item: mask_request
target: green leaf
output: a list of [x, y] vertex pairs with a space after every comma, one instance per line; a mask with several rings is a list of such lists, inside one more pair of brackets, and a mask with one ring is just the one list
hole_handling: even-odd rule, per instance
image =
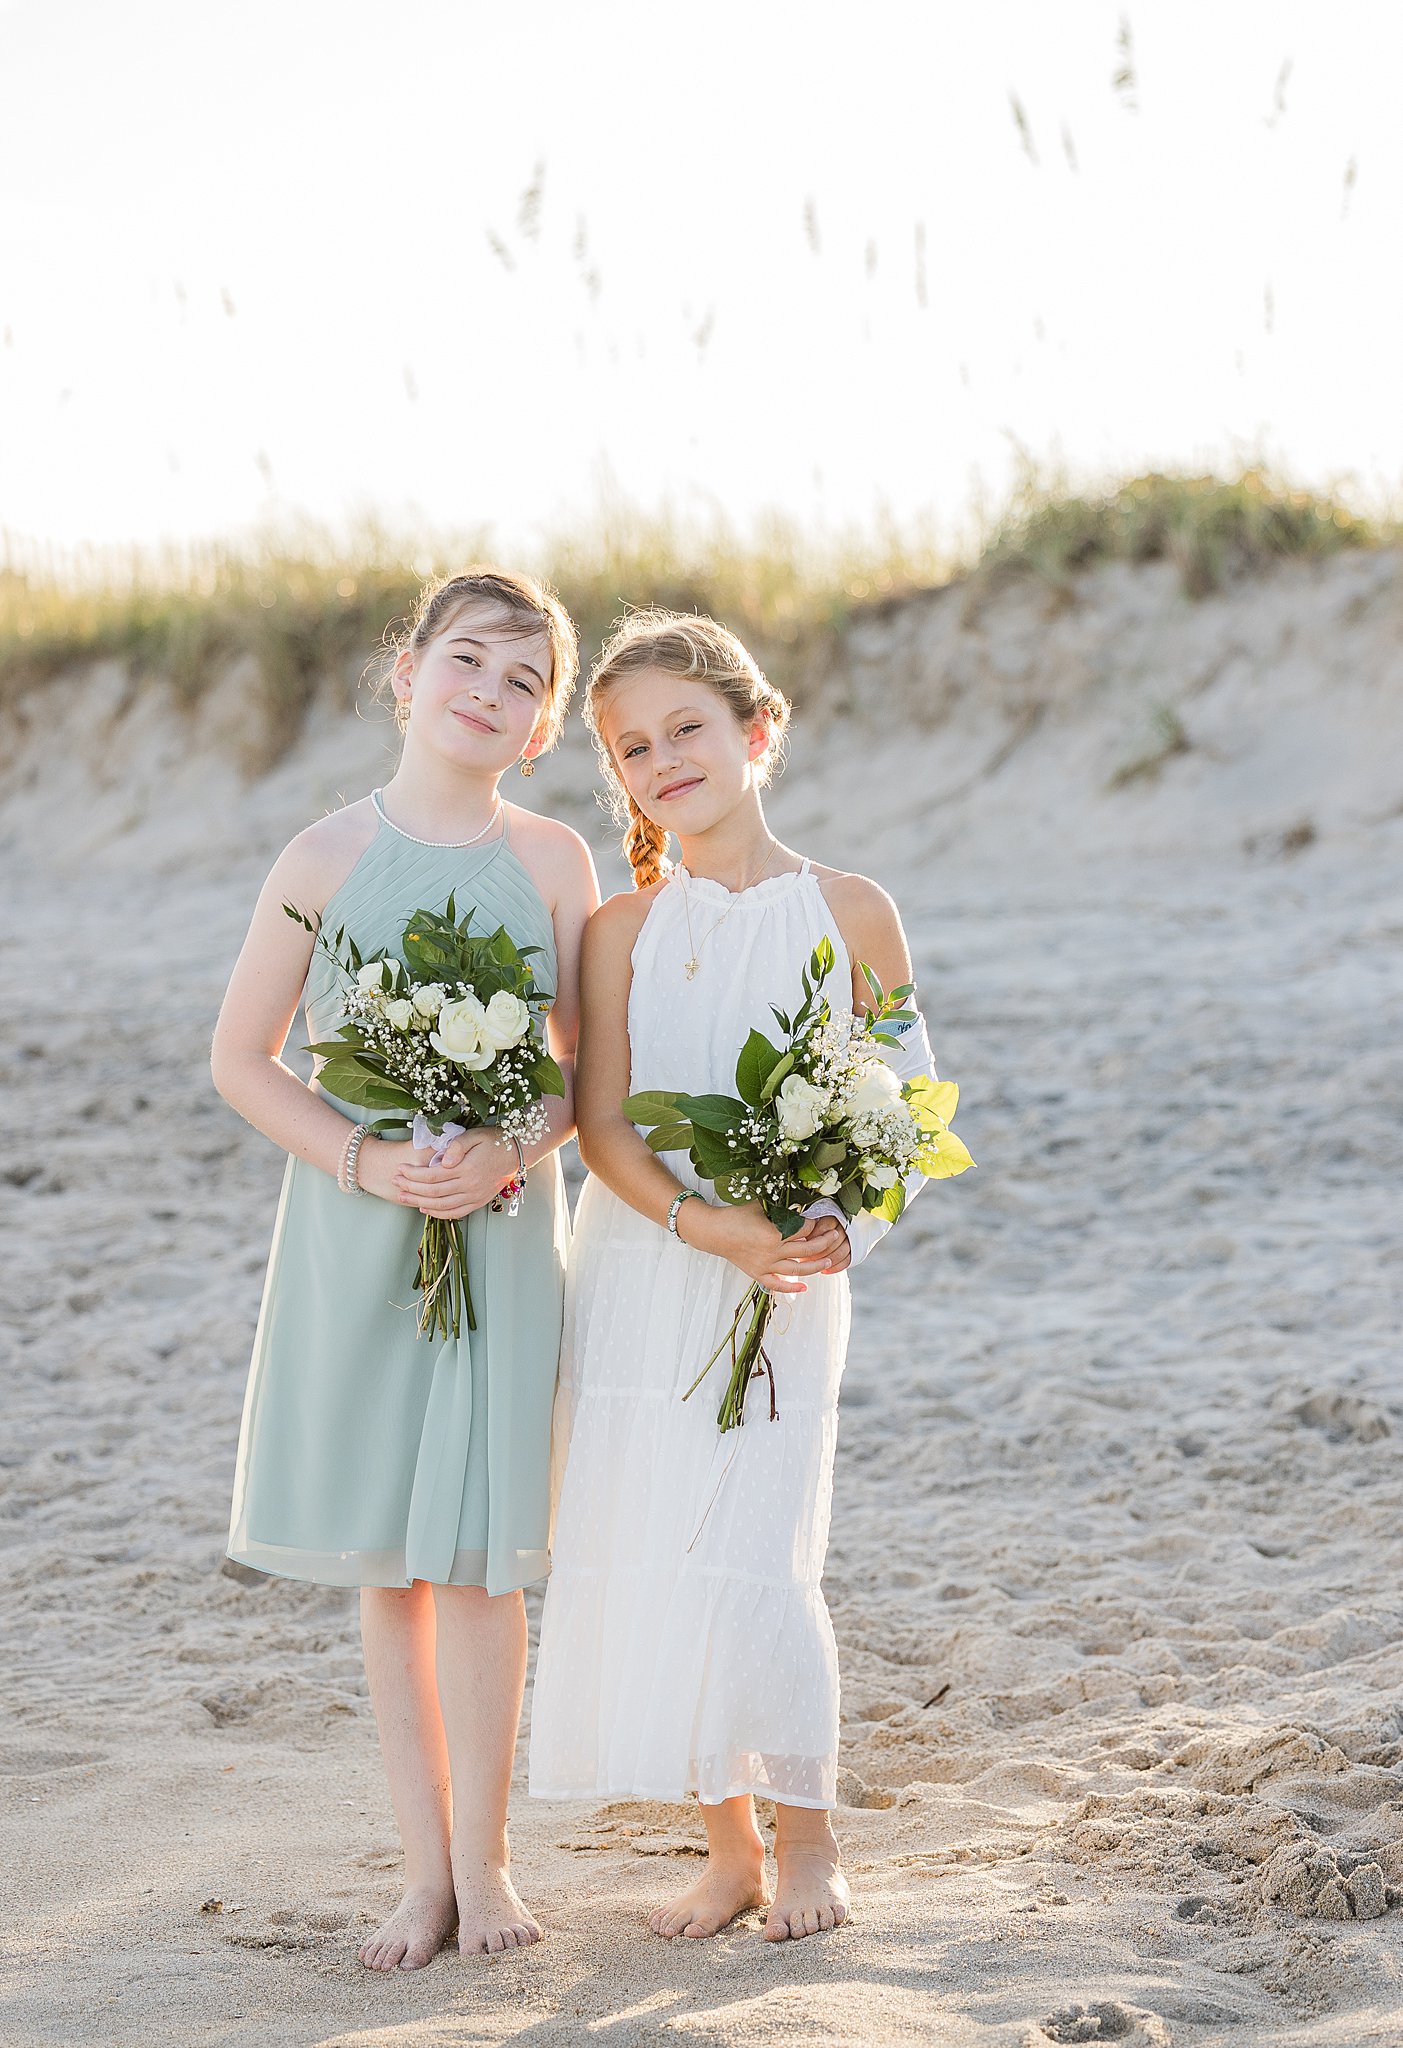
[[743, 1120], [747, 1105], [737, 1099], [713, 1094], [695, 1096], [679, 1094], [673, 1098], [677, 1108], [696, 1125], [712, 1131], [726, 1132], [732, 1129]]
[[883, 1192], [881, 1200], [873, 1206], [871, 1213], [894, 1223], [902, 1214], [906, 1200], [905, 1186], [899, 1180], [895, 1185]]
[[699, 1170], [706, 1178], [714, 1180], [717, 1176], [730, 1174], [738, 1164], [735, 1152], [729, 1146], [724, 1135], [694, 1123], [691, 1152]]
[[530, 1073], [533, 1082], [543, 1095], [564, 1097], [565, 1089], [562, 1071], [557, 1063], [551, 1056], [543, 1053], [533, 1062]]
[[661, 1123], [649, 1133], [647, 1140], [649, 1147], [656, 1153], [661, 1153], [690, 1150], [694, 1137], [693, 1127], [688, 1123]]
[[751, 1029], [737, 1061], [736, 1078], [738, 1092], [743, 1101], [752, 1106], [758, 1106], [765, 1100], [764, 1085], [770, 1073], [782, 1055], [757, 1029]]
[[771, 1101], [785, 1078], [795, 1067], [795, 1052], [791, 1049], [780, 1056], [767, 1075], [761, 1090], [761, 1104]]
[[842, 1165], [848, 1154], [848, 1147], [846, 1142], [838, 1140], [822, 1140], [814, 1147], [810, 1156], [813, 1164], [822, 1172]]
[[792, 1033], [792, 1026], [789, 1017], [775, 1006], [771, 1004], [772, 1013], [775, 1017], [782, 1031], [788, 1036]]
[[863, 1207], [861, 1183], [854, 1179], [845, 1182], [841, 1185], [835, 1198], [840, 1207], [850, 1220]]
[[674, 1119], [679, 1100], [677, 1091], [642, 1091], [625, 1098], [621, 1105], [622, 1112], [633, 1124], [648, 1125]]
[[872, 994], [878, 1013], [884, 1008], [887, 998], [879, 980], [866, 961], [859, 961], [858, 966]]

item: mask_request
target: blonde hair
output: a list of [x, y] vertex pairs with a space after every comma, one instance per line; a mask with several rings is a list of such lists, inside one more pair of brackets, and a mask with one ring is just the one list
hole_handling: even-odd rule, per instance
[[[513, 623], [523, 638], [537, 631], [546, 634], [550, 650], [550, 672], [546, 682], [545, 703], [538, 725], [543, 750], [552, 747], [559, 738], [579, 667], [578, 635], [574, 624], [557, 595], [543, 582], [486, 565], [474, 565], [455, 575], [425, 583], [405, 631], [386, 630], [382, 681], [387, 683], [398, 657], [406, 653], [416, 655], [448, 627], [468, 604], [479, 604], [496, 608], [504, 624]], [[402, 732], [407, 725], [408, 707], [401, 699], [396, 701], [396, 724]]]
[[601, 730], [604, 697], [621, 679], [652, 669], [681, 679], [702, 681], [726, 703], [744, 730], [763, 718], [770, 732], [766, 748], [752, 765], [761, 785], [769, 780], [781, 756], [790, 713], [789, 701], [765, 676], [756, 661], [733, 633], [709, 617], [651, 608], [633, 612], [617, 623], [593, 667], [583, 709], [603, 766], [617, 820], [624, 829], [623, 849], [632, 869], [635, 889], [647, 888], [662, 878], [668, 833], [644, 813], [627, 792]]

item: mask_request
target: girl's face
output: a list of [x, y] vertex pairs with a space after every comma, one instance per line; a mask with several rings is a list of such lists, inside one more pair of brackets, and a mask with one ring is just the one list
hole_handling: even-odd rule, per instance
[[552, 653], [545, 630], [522, 635], [519, 620], [504, 617], [489, 606], [465, 605], [429, 643], [414, 654], [401, 654], [394, 668], [393, 685], [396, 698], [409, 704], [409, 734], [458, 766], [499, 774], [523, 755], [532, 759], [541, 747], [535, 732], [545, 714]]
[[600, 730], [625, 788], [645, 817], [681, 838], [698, 836], [722, 821], [755, 784], [753, 764], [766, 750], [769, 731], [763, 718], [745, 728], [725, 700], [703, 681], [680, 679], [660, 671], [646, 670], [619, 680], [607, 693]]

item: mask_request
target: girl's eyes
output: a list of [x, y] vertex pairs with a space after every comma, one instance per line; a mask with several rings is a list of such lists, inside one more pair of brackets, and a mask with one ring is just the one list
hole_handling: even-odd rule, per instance
[[[676, 729], [673, 735], [674, 740], [679, 739], [701, 728], [702, 721], [696, 720], [685, 723]], [[621, 758], [625, 760], [631, 759], [644, 750], [646, 743], [640, 742], [626, 749]]]
[[[525, 677], [513, 677], [509, 679], [512, 684], [529, 695], [534, 695], [533, 684]], [[457, 660], [472, 666], [480, 666], [476, 657], [469, 653], [463, 653], [453, 657]]]

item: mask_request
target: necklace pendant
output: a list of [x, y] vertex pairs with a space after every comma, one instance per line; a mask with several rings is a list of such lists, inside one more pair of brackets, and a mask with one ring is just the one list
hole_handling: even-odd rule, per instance
[[694, 978], [699, 968], [699, 961], [695, 956], [684, 962], [684, 969], [686, 976], [689, 981]]

